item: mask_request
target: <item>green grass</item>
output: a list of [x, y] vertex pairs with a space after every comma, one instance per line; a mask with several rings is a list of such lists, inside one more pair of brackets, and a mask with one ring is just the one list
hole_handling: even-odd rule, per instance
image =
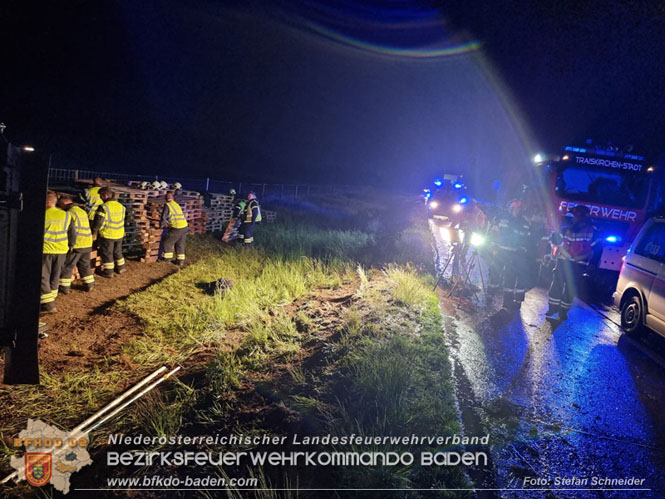
[[[457, 429], [437, 298], [430, 290], [433, 280], [421, 273], [432, 261], [430, 237], [421, 222], [407, 227], [402, 219], [380, 216], [374, 200], [354, 199], [353, 203], [339, 202], [331, 212], [349, 211], [345, 221], [355, 220], [354, 231], [335, 221], [336, 217], [322, 218], [318, 227], [306, 217], [281, 217], [282, 223], [261, 225], [256, 232], [257, 248], [225, 247], [209, 235], [188, 238], [188, 255], [194, 263], [145, 290], [117, 303], [111, 310], [136, 315], [144, 326], [141, 334], [124, 346], [123, 357], [138, 368], [131, 375], [139, 379], [160, 364], [185, 363], [193, 353], [205, 354], [209, 360], [196, 371], [191, 386], [174, 381], [144, 399], [114, 423], [117, 431], [130, 427], [154, 436], [186, 432], [193, 425], [207, 425], [211, 433], [234, 422], [235, 405], [251, 383], [247, 381], [251, 373], [265, 375], [267, 364], [283, 362], [288, 386], [274, 387], [291, 410], [311, 418], [310, 422], [336, 434], [449, 434]], [[43, 376], [43, 387], [18, 388], [11, 394], [18, 418], [33, 416], [71, 426], [104, 404], [129, 382], [126, 372], [119, 371], [112, 358], [94, 371]], [[363, 467], [326, 477], [346, 487], [431, 486], [441, 483], [449, 487], [465, 482], [451, 470], [436, 471], [405, 467], [385, 469]], [[355, 291], [353, 306], [335, 305], [342, 326], [325, 342], [324, 355], [314, 366], [302, 365], [302, 344], [314, 341], [324, 328], [309, 308], [300, 306], [318, 294], [352, 284]], [[297, 475], [258, 469], [248, 471], [267, 487], [298, 483]], [[199, 285], [222, 278], [233, 280], [233, 287], [223, 294], [207, 295]], [[262, 421], [249, 422], [243, 430], [260, 432]], [[232, 345], [224, 342], [229, 334], [243, 337]], [[271, 490], [255, 497], [277, 497]], [[238, 496], [239, 491], [228, 491], [229, 498]]]

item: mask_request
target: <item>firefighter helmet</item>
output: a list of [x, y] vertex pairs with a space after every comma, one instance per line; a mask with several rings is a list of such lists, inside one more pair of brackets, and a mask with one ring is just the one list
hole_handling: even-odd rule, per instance
[[151, 185], [153, 189], [157, 189], [156, 190], [160, 189], [161, 185], [162, 184], [158, 181], [157, 180], [153, 181]]
[[168, 183], [165, 181], [161, 181], [160, 185], [161, 189], [168, 189]]
[[229, 190], [229, 195], [234, 196], [236, 195], [236, 190], [232, 188], [232, 189]]
[[177, 182], [173, 184], [173, 189], [177, 190], [182, 189], [182, 184], [178, 182]]
[[148, 188], [149, 184], [147, 181], [144, 181], [140, 183], [140, 189], [145, 190]]

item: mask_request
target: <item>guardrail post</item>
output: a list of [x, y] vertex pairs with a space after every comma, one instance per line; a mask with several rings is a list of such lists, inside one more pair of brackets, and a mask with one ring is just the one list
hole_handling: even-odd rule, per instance
[[209, 191], [210, 178], [208, 176], [206, 179], [206, 192], [210, 192]]

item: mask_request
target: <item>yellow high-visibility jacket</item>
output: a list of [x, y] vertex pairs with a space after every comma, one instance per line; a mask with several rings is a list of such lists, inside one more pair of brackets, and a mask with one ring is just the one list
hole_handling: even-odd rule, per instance
[[87, 190], [88, 216], [91, 221], [95, 218], [98, 208], [104, 203], [99, 195], [99, 190], [102, 188], [98, 186], [94, 186]]
[[162, 219], [162, 225], [171, 228], [180, 229], [188, 226], [185, 216], [179, 204], [175, 201], [170, 201], [165, 204]]
[[67, 234], [70, 232], [71, 218], [69, 214], [63, 210], [55, 207], [46, 208], [45, 219], [44, 241], [43, 254], [66, 254], [69, 249], [69, 242], [70, 238]]
[[114, 200], [107, 200], [98, 208], [94, 223], [93, 231], [99, 229], [99, 235], [104, 238], [113, 240], [122, 239], [124, 235], [125, 216], [126, 210], [122, 204]]
[[85, 210], [78, 206], [72, 206], [68, 212], [72, 218], [72, 222], [75, 226], [76, 238], [76, 242], [72, 249], [75, 250], [84, 249], [88, 249], [92, 247], [93, 240], [88, 215]]

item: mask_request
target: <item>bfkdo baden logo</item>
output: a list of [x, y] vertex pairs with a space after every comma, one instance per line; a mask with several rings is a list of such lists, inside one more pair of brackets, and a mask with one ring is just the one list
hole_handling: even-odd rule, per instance
[[79, 431], [67, 433], [54, 426], [50, 425], [38, 420], [29, 419], [27, 428], [19, 433], [18, 437], [14, 439], [14, 448], [25, 448], [25, 455], [10, 457], [10, 463], [15, 472], [6, 479], [13, 478], [18, 481], [25, 479], [32, 486], [41, 487], [50, 483], [54, 489], [66, 494], [70, 491], [70, 477], [82, 468], [92, 463], [87, 450], [89, 442], [87, 434]]
[[25, 463], [25, 477], [28, 483], [34, 486], [40, 487], [48, 483], [52, 474], [52, 453], [39, 453], [29, 452], [24, 455]]

